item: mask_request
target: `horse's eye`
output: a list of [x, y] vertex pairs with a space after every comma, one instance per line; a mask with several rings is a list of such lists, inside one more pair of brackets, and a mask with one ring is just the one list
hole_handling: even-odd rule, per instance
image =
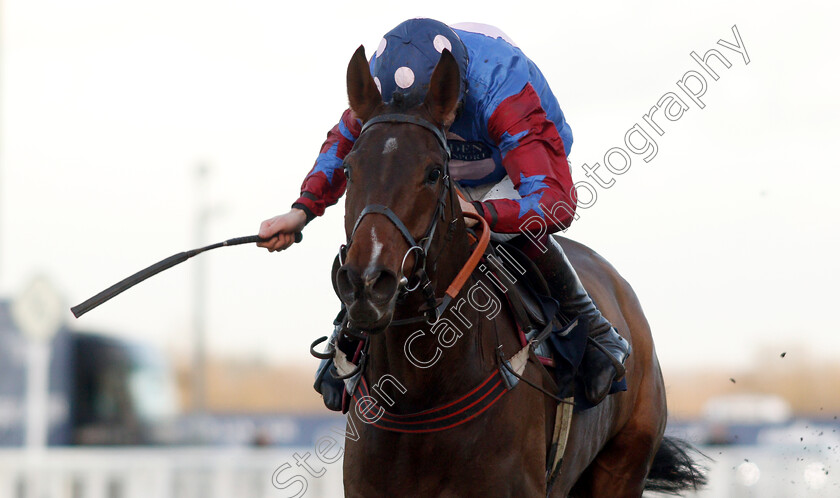
[[439, 168], [435, 168], [430, 171], [427, 176], [426, 181], [427, 183], [432, 184], [436, 183], [440, 177], [441, 175], [441, 171]]
[[351, 177], [350, 170], [350, 168], [347, 164], [343, 165], [343, 171], [347, 181], [350, 181]]

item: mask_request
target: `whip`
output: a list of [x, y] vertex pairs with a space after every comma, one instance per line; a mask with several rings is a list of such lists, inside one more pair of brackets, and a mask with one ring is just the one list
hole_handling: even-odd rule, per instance
[[[203, 247], [175, 254], [156, 263], [124, 279], [83, 302], [71, 308], [73, 315], [77, 318], [139, 283], [155, 275], [203, 252], [218, 248], [266, 241], [271, 239], [262, 239], [257, 235], [252, 235], [230, 239]], [[295, 236], [295, 242], [299, 243], [302, 239], [302, 234], [298, 232]]]

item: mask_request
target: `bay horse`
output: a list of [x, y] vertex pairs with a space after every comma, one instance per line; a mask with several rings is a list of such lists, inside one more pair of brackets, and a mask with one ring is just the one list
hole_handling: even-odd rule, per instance
[[[558, 402], [533, 387], [551, 390], [553, 380], [531, 354], [521, 375], [523, 382], [501, 394], [487, 382], [500, 370], [498, 350], [508, 359], [523, 348], [507, 305], [490, 311], [480, 306], [456, 306], [446, 293], [455, 279], [463, 290], [477, 282], [478, 274], [458, 277], [473, 256], [469, 236], [447, 168], [448, 152], [444, 132], [455, 118], [459, 86], [458, 66], [448, 50], [444, 50], [433, 74], [424, 103], [414, 104], [399, 100], [384, 104], [369, 70], [363, 47], [358, 48], [347, 69], [347, 89], [351, 109], [364, 128], [343, 163], [347, 177], [345, 224], [347, 242], [333, 277], [336, 290], [347, 309], [348, 327], [366, 334], [365, 368], [356, 389], [367, 395], [350, 399], [344, 461], [344, 490], [349, 497], [396, 496], [440, 497], [489, 496], [546, 496], [609, 497], [640, 496], [646, 488], [677, 492], [700, 483], [694, 464], [679, 444], [662, 439], [667, 419], [665, 390], [648, 323], [633, 289], [606, 260], [584, 245], [557, 237], [599, 309], [633, 346], [626, 367], [627, 391], [608, 396], [602, 403], [573, 415], [565, 453], [557, 478], [548, 483], [546, 468]], [[387, 430], [377, 416], [386, 411], [393, 421], [448, 411], [447, 407], [460, 406], [476, 412], [445, 428], [427, 415], [418, 430]], [[444, 308], [451, 304], [438, 323], [450, 323], [448, 329], [435, 330], [430, 321], [416, 319], [421, 312]], [[477, 393], [496, 397], [492, 404], [465, 404]]]

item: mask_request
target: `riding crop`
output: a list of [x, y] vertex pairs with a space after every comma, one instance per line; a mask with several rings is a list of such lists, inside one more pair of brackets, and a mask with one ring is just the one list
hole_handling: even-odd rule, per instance
[[[155, 275], [203, 252], [217, 248], [265, 241], [270, 239], [264, 239], [255, 235], [230, 239], [203, 247], [175, 254], [156, 263], [124, 279], [83, 302], [71, 308], [72, 313], [77, 318], [111, 299], [119, 294], [145, 280]], [[298, 232], [295, 236], [295, 242], [301, 242], [302, 234]]]

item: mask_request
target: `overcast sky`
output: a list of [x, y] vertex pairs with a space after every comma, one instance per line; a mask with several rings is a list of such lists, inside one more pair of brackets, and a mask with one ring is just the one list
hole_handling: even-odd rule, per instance
[[[670, 368], [710, 363], [741, 367], [755, 360], [759, 346], [808, 344], [824, 358], [840, 354], [840, 331], [836, 322], [840, 207], [836, 192], [840, 171], [835, 143], [840, 129], [837, 8], [787, 2], [713, 3], [535, 2], [412, 2], [320, 2], [218, 1], [3, 0], [2, 129], [0, 155], [0, 294], [17, 293], [35, 273], [46, 274], [66, 297], [68, 308], [153, 262], [196, 245], [193, 220], [199, 200], [194, 179], [198, 163], [210, 166], [206, 200], [215, 207], [205, 242], [256, 233], [261, 220], [288, 210], [327, 133], [347, 104], [343, 78], [352, 52], [363, 43], [370, 55], [385, 32], [406, 18], [426, 15], [450, 23], [472, 21], [497, 25], [543, 70], [574, 131], [573, 161], [575, 180], [586, 180], [580, 165], [602, 163], [605, 151], [624, 144], [624, 134], [668, 92], [680, 93], [677, 83], [687, 71], [702, 71], [689, 53], [718, 49], [732, 66], [716, 65], [719, 80], [708, 78], [703, 109], [686, 97], [688, 109], [676, 122], [663, 121], [657, 155], [647, 164], [634, 154], [630, 168], [620, 176], [599, 169], [614, 185], [596, 189], [598, 197], [567, 233], [605, 256], [634, 287], [650, 320], [661, 363]], [[329, 265], [343, 237], [341, 203], [306, 228], [304, 243], [278, 255], [249, 247], [223, 249], [200, 256], [208, 268], [209, 344], [211, 352], [314, 365], [306, 350], [311, 339], [328, 334], [338, 303], [329, 283]], [[192, 260], [143, 283], [78, 320], [66, 315], [77, 326], [146, 339], [166, 349], [189, 352], [191, 278], [198, 265]], [[736, 42], [731, 27], [736, 24], [750, 61], [716, 41]]]

